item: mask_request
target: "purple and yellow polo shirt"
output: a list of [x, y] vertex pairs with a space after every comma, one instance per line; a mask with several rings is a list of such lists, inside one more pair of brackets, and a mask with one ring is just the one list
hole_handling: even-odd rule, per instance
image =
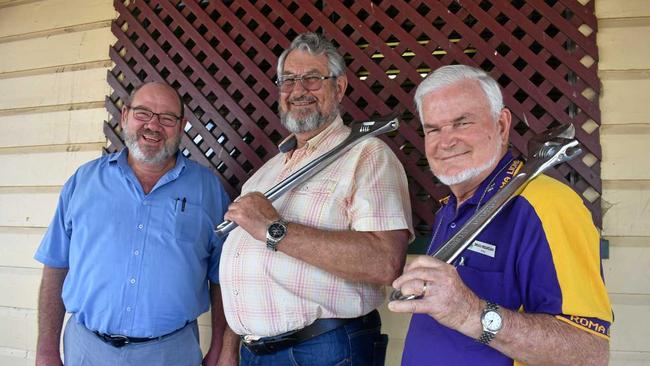
[[[458, 272], [463, 281], [480, 298], [493, 301], [502, 307], [521, 312], [550, 314], [563, 321], [580, 329], [608, 339], [612, 313], [608, 296], [602, 277], [600, 255], [599, 234], [594, 225], [590, 214], [577, 194], [566, 185], [548, 176], [542, 175], [531, 181], [521, 195], [512, 200], [478, 236], [474, 243], [463, 252], [456, 262]], [[458, 332], [445, 327], [426, 314], [413, 314], [405, 344], [402, 365], [515, 365], [519, 364], [496, 350]], [[454, 234], [488, 200], [521, 168], [522, 164], [507, 153], [491, 174], [479, 187], [473, 197], [456, 209], [456, 199], [451, 195], [437, 214], [433, 229], [435, 233], [428, 252], [432, 253]]]

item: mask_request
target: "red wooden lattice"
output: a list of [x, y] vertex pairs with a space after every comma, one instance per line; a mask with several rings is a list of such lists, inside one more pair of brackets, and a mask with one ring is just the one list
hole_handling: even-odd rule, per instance
[[407, 0], [323, 1], [150, 1], [115, 1], [119, 16], [111, 25], [118, 42], [109, 51], [115, 66], [107, 75], [114, 92], [105, 101], [112, 118], [103, 129], [110, 142], [107, 153], [123, 148], [118, 125], [120, 107], [133, 87], [146, 80], [166, 81], [182, 95], [188, 120], [181, 146], [183, 153], [209, 167], [221, 178], [233, 198], [249, 176], [278, 151], [275, 146], [287, 133], [280, 125], [277, 115], [277, 89], [273, 83], [277, 57], [297, 34], [307, 31], [323, 32], [338, 45], [347, 62], [349, 89], [343, 103], [344, 121], [361, 120], [401, 111], [401, 125], [398, 133], [383, 137], [405, 166], [408, 175], [416, 229], [423, 238], [429, 233], [438, 199], [447, 194], [447, 188], [437, 183], [429, 171], [424, 154], [421, 126], [415, 112], [412, 97], [417, 83], [431, 70], [443, 65], [463, 63], [480, 67], [489, 72], [503, 87], [506, 105], [513, 111], [514, 118], [511, 139], [514, 151], [527, 154], [526, 143], [530, 136], [560, 123], [573, 122], [586, 153], [585, 157], [559, 166], [553, 174], [571, 184], [582, 196], [600, 227], [600, 161], [598, 96], [600, 89], [597, 73], [596, 20], [593, 0], [429, 1]]

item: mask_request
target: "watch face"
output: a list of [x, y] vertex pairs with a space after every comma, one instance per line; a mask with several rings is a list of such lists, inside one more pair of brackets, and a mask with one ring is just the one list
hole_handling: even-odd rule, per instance
[[484, 314], [482, 319], [482, 323], [485, 329], [489, 331], [495, 332], [501, 329], [502, 323], [502, 318], [497, 312], [493, 311], [489, 311]]
[[279, 239], [283, 237], [286, 233], [286, 228], [285, 226], [281, 224], [276, 222], [276, 223], [271, 224], [268, 229], [268, 232], [270, 236], [274, 239]]

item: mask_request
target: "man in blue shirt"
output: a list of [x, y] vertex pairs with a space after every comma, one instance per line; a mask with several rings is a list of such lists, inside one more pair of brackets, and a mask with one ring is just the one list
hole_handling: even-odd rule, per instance
[[[524, 191], [504, 208], [452, 266], [430, 256], [420, 256], [406, 266], [404, 274], [392, 283], [405, 294], [423, 294], [422, 300], [389, 302], [389, 310], [414, 313], [407, 336], [402, 361], [404, 365], [593, 365], [606, 365], [608, 361], [609, 327], [612, 320], [611, 307], [601, 274], [598, 232], [580, 198], [569, 187], [543, 174], [531, 182]], [[506, 185], [524, 163], [513, 158], [507, 148], [512, 114], [503, 105], [502, 95], [497, 82], [481, 70], [462, 65], [441, 67], [427, 77], [416, 90], [415, 98], [424, 132], [426, 154], [431, 169], [441, 182], [450, 186], [452, 194], [436, 215], [429, 254], [434, 252], [455, 233], [502, 187]]]
[[222, 242], [213, 232], [216, 223], [220, 223], [230, 201], [219, 181], [210, 171], [180, 154], [178, 149], [184, 123], [181, 99], [174, 89], [162, 83], [148, 83], [133, 91], [129, 105], [122, 107], [121, 128], [127, 148], [117, 153], [104, 156], [81, 166], [63, 187], [55, 215], [35, 255], [36, 259], [44, 264], [39, 300], [39, 332], [36, 357], [36, 365], [61, 365], [59, 342], [65, 312], [73, 313], [64, 330], [64, 353], [66, 365], [199, 365], [202, 359], [196, 318], [212, 306], [212, 342], [203, 364], [215, 365], [218, 360], [236, 362], [236, 345], [224, 336], [225, 323], [218, 282], [218, 268]]

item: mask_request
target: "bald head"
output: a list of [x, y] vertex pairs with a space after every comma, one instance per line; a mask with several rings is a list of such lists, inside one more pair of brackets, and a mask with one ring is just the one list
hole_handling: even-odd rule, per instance
[[170, 105], [165, 106], [170, 109], [169, 112], [180, 117], [183, 117], [183, 108], [182, 99], [179, 93], [169, 85], [162, 82], [155, 81], [153, 82], [146, 82], [134, 88], [130, 94], [128, 106], [134, 106], [140, 95], [145, 94], [148, 96], [159, 96], [168, 100], [172, 99], [176, 101]]

